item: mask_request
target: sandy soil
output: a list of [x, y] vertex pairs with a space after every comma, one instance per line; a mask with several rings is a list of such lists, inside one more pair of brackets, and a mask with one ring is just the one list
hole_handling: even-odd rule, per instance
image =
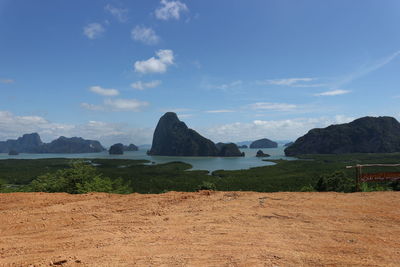
[[196, 193], [183, 193], [173, 192], [157, 195], [145, 195], [135, 194], [127, 195], [93, 194], [81, 195], [29, 193], [0, 194], [0, 265], [7, 266], [197, 266], [400, 266], [400, 193], [392, 192], [359, 193], [351, 194], [327, 193], [265, 193], [243, 192], [213, 192], [203, 191]]

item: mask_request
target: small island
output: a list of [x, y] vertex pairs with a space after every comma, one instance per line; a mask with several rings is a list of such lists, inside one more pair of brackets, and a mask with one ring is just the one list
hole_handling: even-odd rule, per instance
[[23, 136], [16, 139], [11, 139], [4, 141], [0, 141], [0, 153], [7, 153], [11, 150], [19, 151], [17, 152], [22, 153], [39, 153], [37, 154], [46, 153], [93, 153], [100, 152], [105, 150], [103, 146], [98, 141], [92, 140], [87, 140], [80, 137], [73, 137], [69, 138], [62, 136], [56, 139], [49, 143], [42, 142], [40, 137], [38, 133], [32, 133], [30, 134], [24, 134]]
[[265, 138], [254, 141], [250, 144], [250, 148], [256, 149], [265, 148], [277, 148], [278, 146], [279, 145], [275, 142], [266, 138]]
[[325, 128], [319, 128], [313, 129], [303, 136], [297, 139], [296, 142], [285, 149], [286, 156], [295, 156], [301, 154], [334, 154], [357, 153], [391, 153], [400, 151], [400, 124], [394, 117], [385, 117], [365, 117], [357, 119], [349, 123], [334, 125], [329, 126]]
[[137, 151], [139, 150], [138, 146], [137, 146], [133, 144], [130, 144], [127, 146], [124, 145], [123, 147], [124, 151]]
[[261, 150], [258, 150], [256, 154], [256, 157], [269, 157], [270, 155], [265, 153]]
[[122, 155], [124, 152], [124, 148], [123, 144], [119, 143], [112, 145], [109, 150], [109, 154], [112, 155]]
[[19, 155], [18, 151], [11, 149], [8, 153], [8, 155]]

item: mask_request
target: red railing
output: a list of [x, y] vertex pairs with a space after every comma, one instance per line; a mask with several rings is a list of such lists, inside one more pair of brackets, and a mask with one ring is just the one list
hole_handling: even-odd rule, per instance
[[360, 183], [365, 182], [372, 182], [391, 181], [395, 181], [400, 180], [400, 172], [386, 172], [368, 173], [364, 173], [363, 170], [364, 167], [399, 167], [400, 165], [400, 164], [369, 164], [359, 165], [360, 164], [353, 166], [346, 166], [347, 169], [354, 168], [356, 169], [356, 191], [360, 191]]

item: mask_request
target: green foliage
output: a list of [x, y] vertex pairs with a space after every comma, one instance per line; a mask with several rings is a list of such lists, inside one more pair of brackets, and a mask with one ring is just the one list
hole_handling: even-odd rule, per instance
[[311, 185], [305, 185], [307, 186], [303, 186], [300, 190], [302, 192], [314, 192], [316, 191], [314, 187]]
[[355, 182], [354, 178], [349, 178], [344, 172], [340, 171], [337, 171], [333, 173], [328, 175], [324, 175], [320, 177], [315, 187], [316, 191], [326, 191], [347, 192], [354, 192], [355, 190]]
[[[71, 168], [71, 159], [0, 160], [0, 180], [3, 185], [0, 189], [3, 192], [10, 192], [33, 191], [30, 182], [34, 180], [35, 191], [58, 192], [66, 192], [65, 187], [70, 192], [102, 191], [118, 193], [159, 193], [171, 191], [178, 191], [193, 192], [202, 187], [211, 188], [223, 191], [251, 191], [266, 192], [289, 191], [311, 191], [310, 185], [316, 185], [321, 177], [328, 177], [337, 171], [342, 171], [342, 178], [350, 179], [353, 187], [355, 174], [354, 168], [349, 170], [344, 167], [348, 165], [375, 163], [400, 163], [400, 153], [391, 153], [389, 154], [353, 154], [331, 155], [305, 155], [299, 156], [299, 160], [290, 161], [282, 160], [271, 160], [275, 165], [254, 168], [246, 170], [236, 170], [230, 171], [220, 170], [213, 172], [211, 176], [207, 171], [188, 171], [192, 165], [180, 162], [172, 162], [164, 164], [146, 165], [150, 162], [143, 160], [115, 159], [91, 159], [92, 166], [82, 163], [85, 167], [81, 172], [92, 179], [74, 178], [70, 175], [80, 172]], [[400, 182], [383, 182], [381, 183], [368, 183], [368, 190], [400, 190]], [[343, 183], [339, 181], [336, 188], [329, 190], [342, 191], [354, 191], [348, 187], [344, 188]], [[395, 168], [389, 170], [376, 167], [367, 170], [372, 172], [391, 171], [400, 171], [400, 168]], [[70, 178], [76, 182], [72, 184], [66, 182]], [[325, 185], [330, 184], [325, 181]], [[90, 171], [86, 170], [88, 166]]]
[[198, 187], [197, 191], [204, 190], [211, 190], [215, 191], [217, 189], [215, 184], [211, 182], [207, 181], [203, 181]]
[[364, 192], [382, 191], [385, 191], [393, 189], [391, 188], [381, 184], [376, 184], [369, 183], [371, 184], [365, 183], [361, 183], [360, 188], [361, 191]]
[[43, 174], [36, 179], [32, 181], [30, 186], [32, 191], [47, 192], [65, 192], [73, 194], [92, 192], [112, 192], [121, 190], [120, 186], [122, 181], [117, 180], [118, 184], [113, 182], [110, 178], [104, 176], [97, 171], [95, 167], [89, 165], [82, 161], [72, 161], [70, 168], [57, 170], [56, 172]]

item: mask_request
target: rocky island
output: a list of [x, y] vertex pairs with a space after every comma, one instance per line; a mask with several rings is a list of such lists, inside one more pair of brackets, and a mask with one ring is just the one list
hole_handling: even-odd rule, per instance
[[112, 145], [109, 150], [109, 154], [112, 155], [122, 155], [124, 152], [124, 145], [120, 143], [118, 143], [113, 145]]
[[277, 143], [266, 138], [265, 138], [254, 141], [250, 144], [250, 148], [258, 148], [256, 149], [263, 148], [274, 148], [278, 147], [278, 145]]
[[133, 144], [130, 144], [127, 146], [124, 145], [123, 148], [124, 151], [137, 151], [139, 150], [138, 146], [137, 146]]
[[15, 140], [0, 141], [0, 153], [7, 153], [10, 151], [14, 151], [18, 153], [92, 153], [104, 151], [104, 147], [97, 141], [92, 140], [88, 140], [78, 137], [67, 138], [62, 136], [55, 140], [49, 143], [43, 143], [38, 133], [33, 133], [29, 134], [25, 134], [21, 137]]
[[256, 154], [256, 157], [269, 157], [270, 155], [265, 153], [261, 150], [258, 150]]
[[214, 142], [202, 136], [195, 131], [187, 127], [185, 123], [179, 120], [175, 112], [166, 112], [160, 119], [154, 132], [152, 146], [148, 153], [149, 155], [170, 156], [221, 156], [226, 157], [245, 156], [239, 150], [236, 145], [232, 143], [228, 144], [219, 144], [219, 149]]
[[332, 154], [355, 153], [385, 153], [400, 152], [400, 124], [395, 118], [389, 117], [364, 117], [355, 120], [349, 123], [334, 125], [329, 126], [325, 128], [318, 128], [310, 130], [307, 134], [297, 139], [295, 143], [285, 149], [286, 156], [293, 156], [301, 154]]
[[216, 146], [219, 151], [218, 156], [223, 157], [240, 157], [245, 156], [245, 153], [240, 151], [237, 145], [233, 143], [217, 143]]

